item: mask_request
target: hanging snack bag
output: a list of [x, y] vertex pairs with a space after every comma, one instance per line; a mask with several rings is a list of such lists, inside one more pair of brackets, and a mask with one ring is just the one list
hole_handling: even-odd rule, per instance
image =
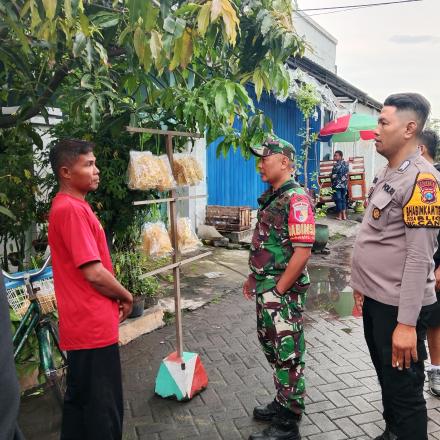
[[165, 191], [170, 190], [176, 187], [176, 182], [174, 179], [171, 168], [169, 160], [167, 155], [164, 155], [157, 157], [158, 161], [158, 166], [160, 170], [160, 174], [157, 189], [161, 191]]
[[179, 153], [174, 154], [174, 160], [173, 167], [174, 175], [178, 185], [183, 186], [189, 185], [191, 186], [196, 185], [202, 181], [204, 177], [202, 168], [200, 164], [197, 159], [189, 154]]
[[177, 234], [179, 251], [183, 253], [191, 252], [197, 250], [202, 244], [198, 238], [196, 234], [192, 229], [191, 224], [191, 220], [188, 218], [178, 218], [177, 223]]
[[171, 172], [171, 168], [167, 156], [155, 156], [150, 152], [130, 151], [130, 157], [128, 169], [128, 188], [136, 190], [146, 190], [157, 189], [163, 191], [171, 189], [176, 186], [174, 179]]
[[173, 250], [168, 232], [167, 231], [163, 222], [156, 222], [154, 223], [144, 223], [142, 230], [142, 248], [145, 253], [150, 256], [159, 258], [165, 256], [172, 254]]

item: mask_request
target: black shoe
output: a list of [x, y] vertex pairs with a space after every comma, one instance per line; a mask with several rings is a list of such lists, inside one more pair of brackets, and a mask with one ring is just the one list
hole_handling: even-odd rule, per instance
[[261, 432], [253, 434], [249, 437], [249, 440], [301, 440], [301, 438], [296, 420], [292, 419], [287, 419], [274, 416], [272, 424], [267, 428]]
[[374, 439], [375, 440], [398, 440], [397, 436], [393, 433], [387, 428], [386, 429], [380, 436], [379, 436]]
[[266, 405], [258, 406], [254, 408], [253, 413], [253, 417], [258, 420], [267, 421], [272, 421], [273, 417], [279, 414], [283, 408], [281, 404], [274, 400]]

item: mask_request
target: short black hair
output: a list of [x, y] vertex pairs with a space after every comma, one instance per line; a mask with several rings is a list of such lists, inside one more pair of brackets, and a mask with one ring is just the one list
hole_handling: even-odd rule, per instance
[[431, 107], [429, 102], [426, 98], [421, 95], [417, 93], [399, 93], [397, 94], [393, 94], [387, 97], [384, 103], [384, 106], [391, 106], [395, 107], [399, 111], [404, 111], [409, 110], [415, 112], [417, 116], [418, 120], [418, 125], [417, 134], [421, 133], [424, 127], [430, 112]]
[[343, 152], [341, 150], [337, 150], [334, 152], [334, 156], [335, 154], [339, 154], [342, 159], [343, 157]]
[[79, 156], [92, 152], [95, 146], [93, 142], [77, 139], [61, 139], [51, 149], [49, 153], [49, 158], [53, 172], [59, 180], [59, 169], [63, 166], [68, 166], [72, 164], [77, 160]]
[[438, 147], [439, 147], [439, 137], [438, 133], [433, 130], [429, 129], [425, 129], [419, 136], [419, 144], [425, 146], [427, 150], [430, 157], [434, 160], [436, 156]]

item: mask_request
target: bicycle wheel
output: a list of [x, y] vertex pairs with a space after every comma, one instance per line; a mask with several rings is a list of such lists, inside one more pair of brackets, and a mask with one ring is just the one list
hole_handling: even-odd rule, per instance
[[67, 366], [67, 361], [66, 354], [59, 348], [58, 328], [57, 324], [51, 319], [45, 319], [41, 324], [39, 329], [37, 332], [40, 345], [40, 364], [46, 378], [47, 385], [51, 390], [60, 406], [62, 406], [64, 401], [64, 395], [66, 390]]

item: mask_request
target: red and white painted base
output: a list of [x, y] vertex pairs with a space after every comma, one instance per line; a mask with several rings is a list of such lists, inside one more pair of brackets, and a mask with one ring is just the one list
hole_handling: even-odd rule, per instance
[[176, 351], [165, 358], [161, 363], [156, 380], [155, 393], [164, 398], [173, 397], [180, 401], [184, 401], [189, 400], [208, 386], [208, 378], [204, 367], [200, 359], [199, 355], [195, 353], [183, 352], [182, 357], [178, 356]]

